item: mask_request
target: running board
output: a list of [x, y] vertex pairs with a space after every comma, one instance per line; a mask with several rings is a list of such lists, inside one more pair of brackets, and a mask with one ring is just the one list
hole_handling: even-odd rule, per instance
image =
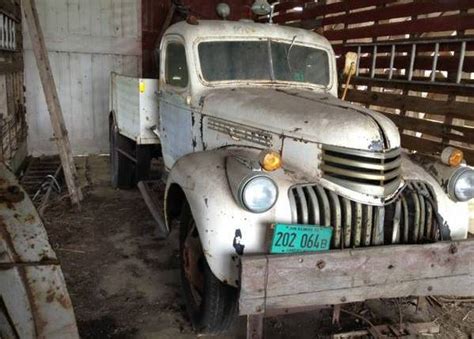
[[169, 229], [166, 224], [164, 217], [164, 208], [163, 199], [159, 199], [164, 197], [165, 185], [162, 180], [145, 180], [143, 181], [139, 181], [137, 185], [144, 200], [151, 213], [157, 224], [156, 236], [161, 239], [167, 238], [169, 234]]

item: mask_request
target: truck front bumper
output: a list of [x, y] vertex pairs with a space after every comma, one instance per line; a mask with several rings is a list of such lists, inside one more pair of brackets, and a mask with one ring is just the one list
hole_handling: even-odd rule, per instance
[[407, 245], [385, 246], [339, 250], [297, 255], [251, 255], [242, 257], [241, 286], [239, 309], [241, 315], [261, 314], [280, 310], [289, 311], [308, 307], [364, 301], [369, 299], [435, 295], [474, 296], [474, 240], [463, 240], [421, 245]]

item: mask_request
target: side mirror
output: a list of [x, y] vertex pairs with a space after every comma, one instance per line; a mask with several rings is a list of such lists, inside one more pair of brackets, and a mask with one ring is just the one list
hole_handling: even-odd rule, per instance
[[358, 57], [357, 53], [351, 52], [347, 52], [345, 55], [345, 64], [343, 73], [347, 76], [352, 76], [356, 74], [356, 70], [358, 63]]

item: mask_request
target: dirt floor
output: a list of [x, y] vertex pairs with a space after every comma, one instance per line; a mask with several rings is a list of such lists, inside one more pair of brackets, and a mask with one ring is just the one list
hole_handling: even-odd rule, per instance
[[[86, 195], [80, 212], [70, 207], [67, 199], [53, 200], [46, 212], [44, 219], [50, 240], [59, 257], [73, 303], [81, 337], [88, 338], [196, 338], [189, 325], [180, 291], [177, 242], [177, 233], [175, 229], [167, 240], [157, 240], [154, 234], [154, 222], [137, 190], [125, 191], [110, 188], [107, 157], [81, 158], [78, 162]], [[361, 304], [344, 306], [339, 326], [331, 326], [332, 310], [323, 310], [265, 319], [265, 332], [267, 338], [309, 338], [326, 337], [333, 333], [365, 328], [369, 326], [367, 321], [373, 324], [397, 324], [401, 321], [425, 322], [430, 321], [440, 325], [440, 338], [467, 338], [474, 335], [474, 303], [436, 298], [423, 303], [417, 311], [416, 300], [397, 300], [373, 301]], [[245, 338], [245, 319], [240, 319], [229, 335], [221, 338]]]

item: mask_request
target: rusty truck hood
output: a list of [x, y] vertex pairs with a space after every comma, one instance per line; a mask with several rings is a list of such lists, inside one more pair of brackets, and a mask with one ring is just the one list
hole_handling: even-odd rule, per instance
[[392, 149], [400, 146], [400, 136], [397, 128], [390, 120], [381, 114], [340, 100], [328, 94], [291, 89], [257, 88], [236, 88], [234, 89], [219, 89], [208, 92], [202, 102], [202, 113], [211, 116], [256, 128], [269, 131], [284, 136], [311, 142], [358, 149], [379, 151], [385, 149]]

